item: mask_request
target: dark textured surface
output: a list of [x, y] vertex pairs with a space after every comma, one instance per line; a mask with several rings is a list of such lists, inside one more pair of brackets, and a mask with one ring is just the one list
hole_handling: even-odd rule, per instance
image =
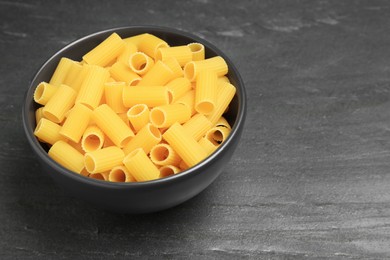
[[[227, 258], [343, 258], [382, 259], [390, 257], [390, 105], [389, 99], [390, 67], [390, 3], [386, 1], [238, 1], [200, 1], [0, 1], [0, 136], [0, 258], [100, 258], [139, 256], [143, 257], [204, 259]], [[99, 210], [69, 197], [41, 172], [24, 136], [21, 123], [21, 103], [30, 79], [41, 64], [57, 50], [77, 38], [102, 29], [136, 24], [150, 24], [171, 26], [195, 33], [220, 47], [237, 65], [246, 84], [249, 98], [248, 118], [241, 144], [224, 172], [209, 188], [193, 199], [173, 209], [150, 215], [117, 215]]]

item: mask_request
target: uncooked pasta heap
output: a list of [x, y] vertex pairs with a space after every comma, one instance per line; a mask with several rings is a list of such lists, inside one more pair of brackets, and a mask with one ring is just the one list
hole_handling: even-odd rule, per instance
[[122, 39], [118, 34], [113, 33], [97, 46], [84, 55], [81, 61], [75, 61], [65, 57], [61, 58], [49, 82], [40, 82], [34, 93], [34, 101], [42, 106], [36, 110], [36, 119], [37, 125], [34, 133], [38, 140], [49, 145], [48, 155], [62, 166], [78, 174], [97, 179], [115, 182], [139, 182], [152, 180], [176, 174], [193, 166], [209, 156], [229, 135], [232, 128], [223, 116], [235, 94], [236, 90], [227, 77], [228, 67], [223, 58], [219, 56], [205, 58], [205, 49], [201, 43], [192, 43], [180, 46], [171, 46], [163, 40], [151, 34], [146, 33]]

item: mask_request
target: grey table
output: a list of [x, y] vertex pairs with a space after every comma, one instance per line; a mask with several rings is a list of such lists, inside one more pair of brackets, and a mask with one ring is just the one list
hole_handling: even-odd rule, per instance
[[[371, 259], [390, 258], [390, 2], [385, 1], [152, 1], [0, 1], [0, 259], [22, 258], [87, 259], [119, 257], [206, 259], [266, 258], [270, 259], [353, 258]], [[43, 174], [24, 136], [21, 123], [21, 104], [30, 80], [40, 65], [56, 51], [75, 39], [103, 29], [137, 24], [149, 24], [170, 26], [195, 33], [220, 47], [236, 64], [246, 84], [249, 106], [246, 126], [240, 146], [220, 177], [202, 193], [184, 204], [159, 213], [144, 215], [119, 215], [99, 210], [69, 196], [55, 185], [49, 176]]]

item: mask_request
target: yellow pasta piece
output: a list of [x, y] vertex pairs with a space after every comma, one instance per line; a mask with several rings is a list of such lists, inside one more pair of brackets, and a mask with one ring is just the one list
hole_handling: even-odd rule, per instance
[[143, 34], [139, 39], [138, 46], [139, 51], [146, 53], [146, 54], [154, 59], [155, 59], [156, 55], [158, 49], [162, 47], [169, 47], [168, 43], [167, 43], [163, 40], [151, 34], [147, 33]]
[[141, 81], [141, 77], [130, 69], [127, 65], [121, 62], [116, 62], [109, 70], [111, 77], [115, 79], [117, 81], [121, 81], [126, 82], [127, 85], [132, 85], [136, 84], [140, 79]]
[[56, 142], [60, 140], [66, 140], [64, 137], [59, 134], [60, 130], [61, 130], [61, 126], [47, 119], [43, 118], [41, 118], [38, 122], [38, 123], [34, 131], [34, 135], [40, 139], [42, 141], [48, 143], [52, 145]]
[[92, 112], [89, 108], [81, 104], [75, 104], [75, 106], [71, 109], [69, 114], [66, 119], [60, 131], [60, 134], [70, 140], [74, 142], [79, 142], [84, 132], [88, 126]]
[[177, 103], [182, 104], [186, 106], [190, 109], [191, 113], [191, 115], [194, 115], [196, 113], [195, 106], [195, 90], [191, 90], [187, 92], [174, 103]]
[[103, 104], [98, 107], [94, 110], [92, 118], [96, 124], [113, 142], [117, 146], [121, 148], [135, 135], [132, 131], [114, 111], [107, 105]]
[[93, 125], [92, 125], [87, 127], [87, 128], [83, 134], [81, 141], [81, 146], [84, 151], [88, 153], [102, 148], [105, 140], [105, 137], [103, 133], [97, 126]]
[[160, 60], [164, 61], [168, 58], [175, 58], [181, 66], [183, 66], [187, 63], [192, 60], [192, 52], [189, 46], [185, 45], [181, 45], [183, 46], [166, 47], [162, 47], [157, 49], [156, 56], [156, 60]]
[[215, 151], [218, 147], [218, 145], [214, 145], [208, 138], [204, 137], [202, 137], [198, 142], [203, 148], [207, 153], [207, 155], [209, 155]]
[[131, 70], [136, 73], [140, 75], [143, 75], [149, 71], [154, 65], [154, 60], [143, 52], [135, 52], [129, 57], [128, 64]]
[[149, 123], [143, 127], [125, 146], [122, 150], [126, 153], [124, 154], [129, 154], [131, 152], [136, 149], [141, 148], [145, 151], [146, 154], [148, 154], [153, 146], [160, 142], [162, 138], [160, 131], [155, 127]]
[[75, 89], [76, 92], [80, 91], [79, 90], [80, 84], [78, 85], [75, 84], [77, 78], [81, 72], [83, 68], [83, 66], [79, 63], [74, 61], [71, 64], [67, 74], [64, 80], [64, 84], [69, 86]]
[[97, 65], [103, 67], [107, 66], [111, 62], [117, 58], [125, 48], [125, 43], [117, 33], [113, 33], [96, 47], [83, 56], [83, 60], [88, 64], [93, 65]]
[[175, 58], [167, 58], [164, 60], [164, 64], [168, 66], [172, 71], [173, 72], [173, 76], [172, 79], [178, 78], [179, 77], [183, 77], [183, 70], [179, 63], [178, 62]]
[[193, 166], [201, 161], [207, 157], [207, 153], [201, 145], [189, 134], [187, 132], [179, 123], [174, 123], [163, 135], [163, 137], [172, 147], [189, 167]]
[[130, 153], [124, 158], [123, 162], [125, 166], [133, 177], [139, 182], [143, 181], [147, 181], [157, 179], [159, 178], [160, 173], [158, 169], [151, 161], [144, 151], [143, 149], [139, 148]]
[[167, 177], [176, 174], [180, 172], [180, 169], [178, 167], [171, 165], [165, 165], [159, 168], [160, 174], [159, 178]]
[[187, 45], [190, 49], [192, 53], [192, 59], [193, 61], [204, 60], [205, 58], [205, 49], [203, 44], [195, 42], [196, 43], [191, 43]]
[[85, 64], [83, 65], [82, 66], [81, 71], [79, 73], [74, 79], [71, 86], [76, 92], [80, 91], [81, 86], [85, 78], [88, 73], [88, 72], [92, 67], [92, 66]]
[[104, 83], [108, 80], [109, 76], [109, 72], [105, 69], [101, 67], [93, 65], [90, 65], [90, 69], [88, 69], [87, 73], [80, 88], [80, 90], [77, 96], [76, 103], [80, 103], [90, 108], [91, 109], [95, 109], [99, 104], [102, 98], [104, 91]]
[[168, 82], [173, 79], [174, 75], [173, 76], [173, 72], [167, 65], [160, 61], [157, 61], [154, 65], [143, 77], [137, 84], [137, 86], [160, 86], [164, 85]]
[[210, 114], [214, 109], [216, 105], [217, 93], [217, 74], [213, 71], [204, 70], [199, 73], [197, 77], [196, 83], [195, 96], [195, 109], [196, 111], [205, 115]]
[[35, 102], [42, 105], [45, 105], [48, 101], [54, 94], [57, 91], [58, 87], [54, 85], [44, 82], [40, 82], [42, 83], [39, 83], [36, 89], [35, 89], [33, 97]]
[[198, 141], [201, 137], [205, 135], [208, 130], [212, 128], [212, 124], [204, 115], [200, 114], [195, 114], [192, 118], [183, 124], [183, 126], [188, 133], [196, 140]]
[[125, 63], [123, 64], [128, 64], [130, 56], [138, 51], [138, 48], [134, 43], [130, 42], [126, 42], [125, 40], [125, 47], [121, 54], [118, 56], [117, 61], [120, 62]]
[[225, 111], [228, 106], [232, 100], [236, 92], [236, 89], [232, 84], [228, 83], [223, 83], [218, 85], [217, 90], [217, 97], [215, 109], [206, 117], [214, 124], [215, 124]]
[[230, 133], [231, 129], [221, 126], [216, 126], [207, 131], [206, 135], [205, 136], [210, 142], [217, 146], [219, 145], [226, 140]]
[[224, 82], [230, 83], [230, 81], [228, 77], [226, 76], [221, 76], [219, 77], [218, 78], [218, 84], [220, 84]]
[[170, 145], [163, 143], [159, 143], [152, 147], [150, 151], [150, 158], [153, 163], [157, 165], [173, 165], [178, 166], [181, 160], [181, 158], [180, 157]]
[[44, 118], [43, 113], [43, 107], [39, 107], [35, 112], [36, 125], [39, 121], [40, 121], [40, 119]]
[[223, 76], [227, 74], [228, 72], [228, 67], [225, 61], [222, 57], [218, 56], [217, 56], [203, 60], [193, 61], [187, 63], [184, 68], [184, 75], [191, 81], [195, 81], [197, 76], [200, 71], [208, 70], [209, 71], [213, 71], [219, 76]]
[[191, 116], [191, 112], [189, 108], [186, 106], [182, 104], [176, 103], [178, 104], [173, 104], [154, 107], [150, 112], [150, 122], [155, 126], [161, 128], [169, 127], [170, 126], [176, 122], [181, 123], [183, 123], [189, 120]]
[[56, 123], [61, 123], [65, 117], [65, 115], [68, 111], [74, 105], [76, 97], [76, 93], [73, 89], [66, 85], [62, 84], [46, 104], [43, 109], [43, 113], [44, 117]]
[[221, 126], [226, 127], [226, 128], [231, 129], [231, 127], [228, 121], [222, 116], [218, 119], [218, 120], [215, 125], [217, 126]]
[[128, 110], [127, 115], [128, 118], [135, 131], [136, 132], [137, 132], [146, 125], [149, 121], [149, 115], [150, 113], [147, 105], [143, 104], [138, 104], [133, 106]]
[[53, 146], [49, 149], [48, 154], [52, 159], [64, 167], [74, 172], [79, 173], [83, 170], [84, 166], [84, 156], [69, 144], [64, 141], [60, 140], [53, 144]]
[[59, 62], [49, 82], [49, 84], [59, 86], [62, 84], [64, 84], [65, 79], [68, 73], [70, 68], [74, 62], [74, 61], [68, 58], [62, 57]]
[[105, 103], [112, 108], [112, 110], [116, 113], [122, 113], [127, 112], [128, 109], [123, 105], [123, 98], [122, 100], [123, 89], [125, 85], [125, 82], [108, 82], [103, 86], [105, 86], [104, 90]]
[[182, 96], [191, 89], [191, 83], [187, 78], [181, 77], [173, 80], [166, 84], [166, 88], [167, 87], [170, 94], [170, 103], [174, 103], [175, 102]]
[[117, 166], [112, 168], [109, 173], [108, 178], [109, 181], [114, 182], [136, 182], [136, 180], [130, 173], [125, 166], [121, 165], [122, 166]]
[[86, 170], [91, 173], [96, 173], [108, 171], [112, 169], [113, 167], [122, 165], [122, 162], [125, 156], [123, 152], [120, 148], [115, 146], [105, 148], [86, 153], [84, 157], [84, 161]]
[[139, 46], [142, 39], [145, 35], [148, 35], [145, 33], [141, 34], [139, 34], [134, 36], [123, 38], [123, 42], [124, 41], [127, 43], [131, 43], [138, 47]]
[[123, 103], [125, 107], [131, 107], [138, 104], [144, 104], [149, 107], [153, 107], [161, 105], [169, 104], [169, 95], [167, 87], [163, 86], [152, 86], [154, 87], [146, 86], [125, 86], [123, 90]]

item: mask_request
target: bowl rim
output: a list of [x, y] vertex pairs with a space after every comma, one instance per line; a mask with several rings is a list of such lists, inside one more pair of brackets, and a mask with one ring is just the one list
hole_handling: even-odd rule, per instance
[[[24, 94], [22, 110], [22, 121], [25, 134], [29, 143], [39, 158], [56, 170], [67, 177], [88, 185], [98, 186], [102, 188], [118, 189], [131, 188], [141, 188], [147, 186], [153, 186], [176, 182], [180, 180], [194, 177], [197, 174], [202, 174], [202, 169], [215, 160], [223, 151], [227, 147], [231, 145], [232, 141], [240, 133], [240, 128], [244, 127], [247, 105], [246, 92], [243, 80], [238, 70], [228, 56], [213, 44], [206, 40], [194, 34], [172, 27], [149, 25], [135, 25], [133, 26], [124, 26], [111, 28], [89, 34], [68, 43], [54, 53], [41, 65], [32, 78], [27, 89]], [[54, 59], [62, 53], [78, 44], [88, 39], [98, 37], [102, 35], [115, 32], [120, 35], [129, 30], [144, 30], [145, 32], [152, 31], [164, 32], [176, 34], [189, 38], [204, 45], [206, 50], [209, 49], [223, 57], [227, 63], [230, 71], [234, 71], [237, 80], [236, 89], [236, 93], [239, 104], [235, 122], [227, 139], [211, 154], [197, 164], [177, 174], [154, 180], [139, 182], [111, 182], [87, 177], [69, 170], [53, 160], [42, 147], [33, 133], [33, 129], [29, 127], [28, 123], [29, 105], [32, 100], [27, 99], [34, 96], [32, 94], [36, 86], [32, 85], [38, 76], [47, 65]]]

